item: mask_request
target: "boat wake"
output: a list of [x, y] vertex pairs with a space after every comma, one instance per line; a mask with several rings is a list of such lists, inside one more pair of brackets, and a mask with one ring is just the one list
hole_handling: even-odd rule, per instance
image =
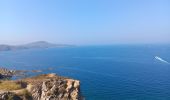
[[161, 62], [168, 64], [170, 64], [169, 62], [163, 59], [158, 56], [155, 56], [155, 59]]

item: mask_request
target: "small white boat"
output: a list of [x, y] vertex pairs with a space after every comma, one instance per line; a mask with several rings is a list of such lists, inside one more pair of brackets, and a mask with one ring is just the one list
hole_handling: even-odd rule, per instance
[[165, 63], [170, 64], [169, 62], [163, 59], [158, 56], [155, 56], [155, 59]]

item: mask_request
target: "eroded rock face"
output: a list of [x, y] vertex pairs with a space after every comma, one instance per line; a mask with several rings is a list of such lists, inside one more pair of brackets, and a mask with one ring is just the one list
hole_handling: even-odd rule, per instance
[[79, 100], [81, 99], [80, 86], [80, 82], [77, 80], [69, 79], [65, 79], [51, 78], [53, 79], [48, 79], [43, 81], [43, 82], [36, 85], [32, 86], [30, 90], [29, 90], [35, 100]]
[[[5, 98], [12, 97], [14, 98], [10, 99], [11, 100], [83, 100], [81, 95], [80, 88], [80, 82], [77, 80], [67, 78], [58, 76], [54, 74], [47, 74], [45, 75], [41, 75], [37, 77], [30, 78], [24, 79], [22, 79], [22, 83], [23, 82], [27, 83], [27, 85], [24, 89], [28, 91], [28, 92], [31, 96], [31, 98], [27, 99], [29, 98], [24, 97], [24, 95], [18, 95], [17, 92], [14, 91], [10, 92], [6, 92], [0, 93], [0, 100], [9, 100]], [[17, 99], [15, 98], [18, 97]]]

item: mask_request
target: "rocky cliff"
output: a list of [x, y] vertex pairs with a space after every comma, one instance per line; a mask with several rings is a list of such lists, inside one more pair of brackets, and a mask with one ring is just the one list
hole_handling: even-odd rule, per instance
[[34, 77], [24, 79], [13, 81], [0, 81], [0, 100], [83, 100], [80, 90], [80, 82], [77, 80], [72, 79], [55, 75], [56, 74], [44, 74], [46, 75], [42, 75]]

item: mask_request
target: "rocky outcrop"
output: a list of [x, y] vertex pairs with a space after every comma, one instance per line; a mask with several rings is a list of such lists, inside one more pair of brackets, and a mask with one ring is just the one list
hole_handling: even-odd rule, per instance
[[21, 98], [14, 93], [12, 92], [7, 92], [9, 91], [5, 92], [0, 92], [0, 100], [23, 100]]
[[1, 67], [0, 70], [0, 79], [2, 79], [11, 78], [14, 74], [15, 72], [11, 70], [9, 70], [5, 68]]
[[[16, 83], [21, 83], [23, 88], [22, 88], [18, 90], [7, 91], [6, 89], [4, 92], [4, 90], [0, 92], [0, 100], [83, 100], [80, 90], [80, 82], [77, 80], [72, 79], [59, 76], [58, 76], [54, 74], [45, 74], [47, 75], [42, 75], [30, 78], [23, 79], [21, 80], [17, 80], [18, 82]], [[13, 99], [8, 99], [11, 98]]]
[[2, 67], [0, 67], [0, 80], [5, 79], [9, 79], [13, 77], [14, 76], [18, 78], [22, 78], [28, 76], [28, 73], [31, 73], [29, 72], [34, 73], [43, 72], [40, 70], [10, 70], [6, 68]]

